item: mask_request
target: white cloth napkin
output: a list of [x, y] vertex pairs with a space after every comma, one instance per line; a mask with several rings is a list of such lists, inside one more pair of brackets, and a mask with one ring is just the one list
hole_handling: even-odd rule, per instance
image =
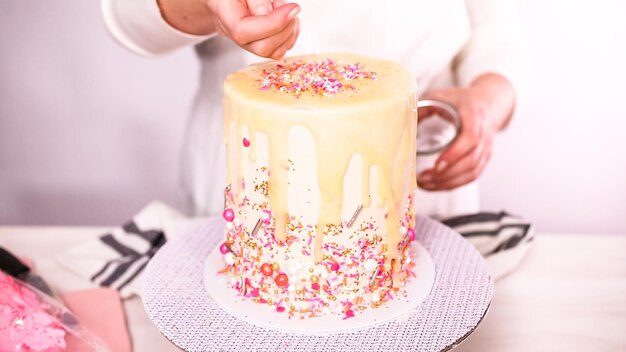
[[485, 212], [442, 219], [440, 221], [462, 235], [466, 239], [484, 256], [495, 280], [511, 272], [519, 265], [529, 249], [534, 238], [534, 229], [529, 222], [521, 218], [502, 211], [498, 213]]
[[105, 233], [96, 240], [93, 240], [54, 257], [61, 265], [100, 286], [113, 288], [119, 291], [121, 298], [127, 298], [140, 293], [140, 276], [148, 262], [156, 252], [166, 241], [166, 235], [164, 229], [171, 220], [182, 219], [183, 215], [161, 202], [156, 201], [149, 204], [138, 213], [128, 222]]

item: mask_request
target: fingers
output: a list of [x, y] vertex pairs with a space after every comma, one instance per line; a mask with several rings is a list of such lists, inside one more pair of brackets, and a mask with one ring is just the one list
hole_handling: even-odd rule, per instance
[[475, 148], [480, 136], [476, 136], [473, 134], [465, 134], [461, 132], [457, 139], [441, 154], [436, 163], [434, 168], [436, 173], [440, 174], [448, 169], [452, 165], [459, 162], [463, 157], [471, 152], [471, 150]]
[[420, 187], [426, 190], [431, 191], [445, 191], [454, 189], [467, 184], [477, 179], [487, 165], [490, 155], [486, 154], [481, 157], [479, 162], [473, 167], [471, 169], [459, 174], [452, 178], [443, 181], [439, 183], [424, 183], [420, 184]]
[[268, 38], [281, 32], [291, 24], [300, 10], [299, 6], [295, 4], [287, 4], [274, 10], [267, 15], [263, 16], [249, 16], [238, 19], [231, 27], [231, 39], [240, 45], [245, 45], [263, 39]]
[[287, 51], [291, 49], [295, 44], [299, 34], [300, 28], [299, 20], [296, 18], [293, 29], [290, 29], [290, 33], [289, 37], [280, 44], [268, 57], [276, 60], [281, 59], [285, 55]]
[[428, 170], [419, 175], [417, 180], [420, 187], [427, 190], [436, 191], [450, 190], [466, 184], [475, 180], [479, 177], [490, 158], [491, 154], [493, 137], [488, 135], [484, 140], [471, 150], [459, 160], [441, 172], [437, 172], [434, 170]]
[[262, 16], [266, 15], [271, 12], [273, 8], [273, 3], [269, 0], [247, 0], [247, 6], [248, 8], [250, 13], [254, 16]]
[[426, 106], [418, 108], [418, 123], [430, 117], [434, 116], [437, 112], [437, 108], [430, 106]]
[[283, 0], [274, 0], [272, 3], [274, 9], [282, 6], [287, 3]]
[[434, 180], [439, 184], [441, 184], [453, 179], [454, 179], [463, 174], [473, 172], [484, 156], [484, 151], [485, 147], [484, 144], [480, 144], [475, 148], [471, 150], [459, 160], [441, 172], [435, 175]]
[[293, 48], [299, 36], [300, 32], [300, 23], [299, 19], [296, 18], [296, 29], [293, 34], [287, 42], [287, 50], [289, 50]]
[[268, 38], [253, 42], [244, 48], [258, 55], [275, 59], [279, 59], [283, 57], [287, 50], [291, 40], [295, 41], [294, 34], [297, 39], [298, 23], [297, 19], [282, 31]]
[[484, 117], [481, 111], [477, 111], [472, 107], [459, 106], [458, 109], [461, 122], [461, 129], [459, 134], [455, 141], [444, 151], [438, 159], [435, 168], [436, 172], [439, 173], [443, 172], [449, 166], [457, 162], [471, 150], [476, 147], [483, 137], [487, 137], [483, 135], [483, 127], [481, 122]]
[[[216, 26], [218, 33], [227, 36], [242, 48], [262, 57], [280, 58], [294, 45], [299, 33], [299, 24], [296, 17], [301, 8], [296, 4], [285, 3], [281, 0], [274, 2], [267, 0], [248, 0], [244, 2], [236, 0], [216, 0], [209, 3], [215, 8]], [[267, 6], [270, 6], [269, 12], [263, 15], [253, 15], [264, 13]]]

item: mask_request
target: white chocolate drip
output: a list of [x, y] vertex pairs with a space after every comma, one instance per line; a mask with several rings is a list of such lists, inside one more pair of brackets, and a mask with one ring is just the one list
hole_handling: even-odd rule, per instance
[[[272, 62], [258, 64], [230, 75], [225, 82], [225, 139], [228, 145], [228, 183], [232, 184], [236, 195], [241, 198], [244, 156], [242, 142], [245, 130], [250, 142], [249, 161], [256, 161], [256, 132], [267, 135], [269, 176], [268, 189], [269, 202], [274, 219], [274, 236], [277, 241], [284, 241], [289, 212], [287, 199], [289, 163], [288, 156], [288, 134], [291, 127], [298, 125], [305, 127], [312, 135], [315, 143], [317, 176], [320, 196], [320, 206], [313, 251], [316, 263], [322, 260], [324, 235], [327, 225], [342, 225], [344, 177], [353, 154], [360, 154], [362, 174], [361, 203], [365, 208], [373, 206], [384, 207], [386, 214], [386, 257], [384, 271], [398, 272], [399, 261], [398, 245], [402, 236], [399, 232], [401, 218], [404, 214], [403, 200], [415, 190], [415, 137], [417, 118], [414, 101], [415, 83], [408, 71], [390, 62], [342, 54], [289, 59], [322, 60], [328, 56], [337, 62], [361, 63], [366, 69], [377, 72], [378, 80], [367, 79], [350, 82], [357, 89], [328, 96], [306, 93], [296, 98], [287, 92], [260, 90], [258, 82], [262, 70], [276, 64]], [[370, 186], [370, 172], [376, 170], [376, 188], [373, 193]], [[372, 192], [377, 198], [372, 202]]]

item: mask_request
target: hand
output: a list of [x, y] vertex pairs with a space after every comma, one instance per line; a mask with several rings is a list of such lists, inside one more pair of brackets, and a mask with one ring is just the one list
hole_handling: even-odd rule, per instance
[[212, 19], [218, 33], [228, 37], [239, 46], [252, 53], [262, 57], [277, 59], [282, 58], [288, 50], [294, 46], [299, 34], [299, 23], [297, 16], [301, 8], [295, 3], [286, 3], [282, 0], [276, 0], [272, 2], [268, 0], [249, 0], [245, 1], [233, 0], [208, 0], [207, 4], [210, 10]]
[[282, 58], [288, 50], [294, 46], [299, 34], [299, 22], [297, 16], [300, 10], [299, 5], [292, 3], [286, 3], [282, 0], [219, 0], [157, 0], [160, 9], [163, 17], [170, 25], [183, 32], [196, 35], [205, 35], [217, 32], [222, 35], [226, 36], [242, 48], [259, 56], [276, 59]]
[[506, 125], [512, 112], [515, 99], [512, 87], [503, 77], [495, 74], [486, 74], [476, 79], [470, 88], [452, 88], [428, 92], [424, 98], [442, 100], [456, 106], [460, 116], [462, 127], [460, 133], [452, 145], [443, 152], [436, 162], [434, 169], [423, 171], [417, 178], [418, 185], [425, 190], [434, 191], [450, 190], [466, 184], [473, 181], [479, 177], [490, 159], [494, 138], [497, 132]]

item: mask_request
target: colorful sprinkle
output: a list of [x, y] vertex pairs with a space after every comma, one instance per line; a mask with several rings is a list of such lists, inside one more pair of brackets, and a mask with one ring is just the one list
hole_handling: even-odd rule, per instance
[[416, 234], [413, 228], [409, 228], [407, 231], [407, 235], [411, 241], [414, 241], [416, 238]]
[[248, 147], [250, 146], [250, 141], [246, 138], [244, 136], [243, 141], [243, 146], [247, 148]]
[[273, 275], [273, 271], [272, 265], [268, 264], [269, 263], [265, 263], [261, 266], [260, 270], [263, 275], [267, 277]]
[[[351, 245], [332, 237], [345, 234], [348, 221], [327, 228], [324, 233], [327, 239], [323, 244], [323, 258], [319, 264], [308, 265], [304, 259], [310, 257], [316, 230], [316, 226], [304, 223], [301, 217], [290, 215], [285, 226], [289, 231], [284, 244], [277, 244], [272, 234], [275, 220], [268, 203], [257, 203], [246, 196], [240, 197], [233, 193], [225, 192], [228, 202], [223, 215], [226, 220], [232, 216], [233, 221], [227, 221], [226, 240], [220, 246], [220, 251], [224, 256], [224, 261], [234, 265], [225, 265], [218, 273], [235, 277], [229, 281], [229, 286], [241, 292], [242, 296], [254, 302], [266, 304], [279, 312], [287, 312], [289, 318], [301, 319], [329, 314], [334, 314], [343, 319], [354, 317], [357, 311], [380, 307], [389, 301], [406, 294], [400, 287], [393, 287], [391, 279], [394, 273], [382, 270], [387, 245], [381, 235], [384, 231], [377, 222], [370, 217], [359, 216], [357, 211], [351, 216], [355, 218], [349, 238]], [[401, 261], [398, 272], [405, 273], [408, 279], [416, 279], [412, 270], [415, 266], [410, 257], [411, 249], [405, 246], [415, 238], [412, 219], [407, 209], [398, 226], [403, 237], [398, 247]], [[234, 223], [234, 217], [244, 212], [235, 213], [236, 209], [251, 209], [263, 215], [261, 219], [248, 218]], [[285, 247], [286, 251], [276, 256], [276, 246]], [[255, 188], [263, 181], [256, 179], [250, 182]], [[358, 232], [369, 233], [361, 237]], [[249, 224], [253, 219], [256, 223]], [[292, 304], [295, 308], [290, 310]]]
[[233, 254], [234, 253], [229, 252], [225, 254], [223, 258], [225, 263], [230, 266], [231, 264], [232, 266], [235, 262], [235, 258]]
[[240, 292], [245, 295], [246, 294], [247, 286], [247, 281], [245, 278], [242, 271], [240, 278], [239, 287]]
[[347, 227], [350, 228], [354, 223], [357, 219], [359, 215], [363, 208], [363, 204], [359, 204], [355, 211], [353, 215], [347, 224]]
[[377, 281], [377, 278], [380, 273], [380, 267], [379, 265], [373, 273], [370, 279], [369, 284], [370, 287], [375, 285]]
[[251, 233], [252, 238], [253, 237], [256, 236], [263, 223], [263, 221], [262, 219], [258, 219]]
[[223, 213], [223, 217], [226, 221], [231, 222], [234, 220], [234, 212], [232, 209], [228, 208], [229, 209], [225, 209]]
[[289, 286], [289, 280], [287, 275], [283, 273], [276, 276], [275, 280], [274, 280], [277, 286], [280, 287], [284, 288]]
[[330, 59], [326, 59], [321, 61], [305, 61], [299, 60], [285, 64], [278, 64], [272, 69], [266, 69], [262, 71], [263, 78], [259, 80], [260, 84], [260, 90], [267, 90], [271, 89], [292, 94], [293, 96], [298, 97], [304, 93], [309, 92], [317, 95], [330, 96], [348, 90], [353, 90], [357, 89], [348, 81], [367, 79], [377, 80], [377, 76], [375, 72], [367, 71], [360, 63], [352, 64], [347, 64], [335, 63]]

